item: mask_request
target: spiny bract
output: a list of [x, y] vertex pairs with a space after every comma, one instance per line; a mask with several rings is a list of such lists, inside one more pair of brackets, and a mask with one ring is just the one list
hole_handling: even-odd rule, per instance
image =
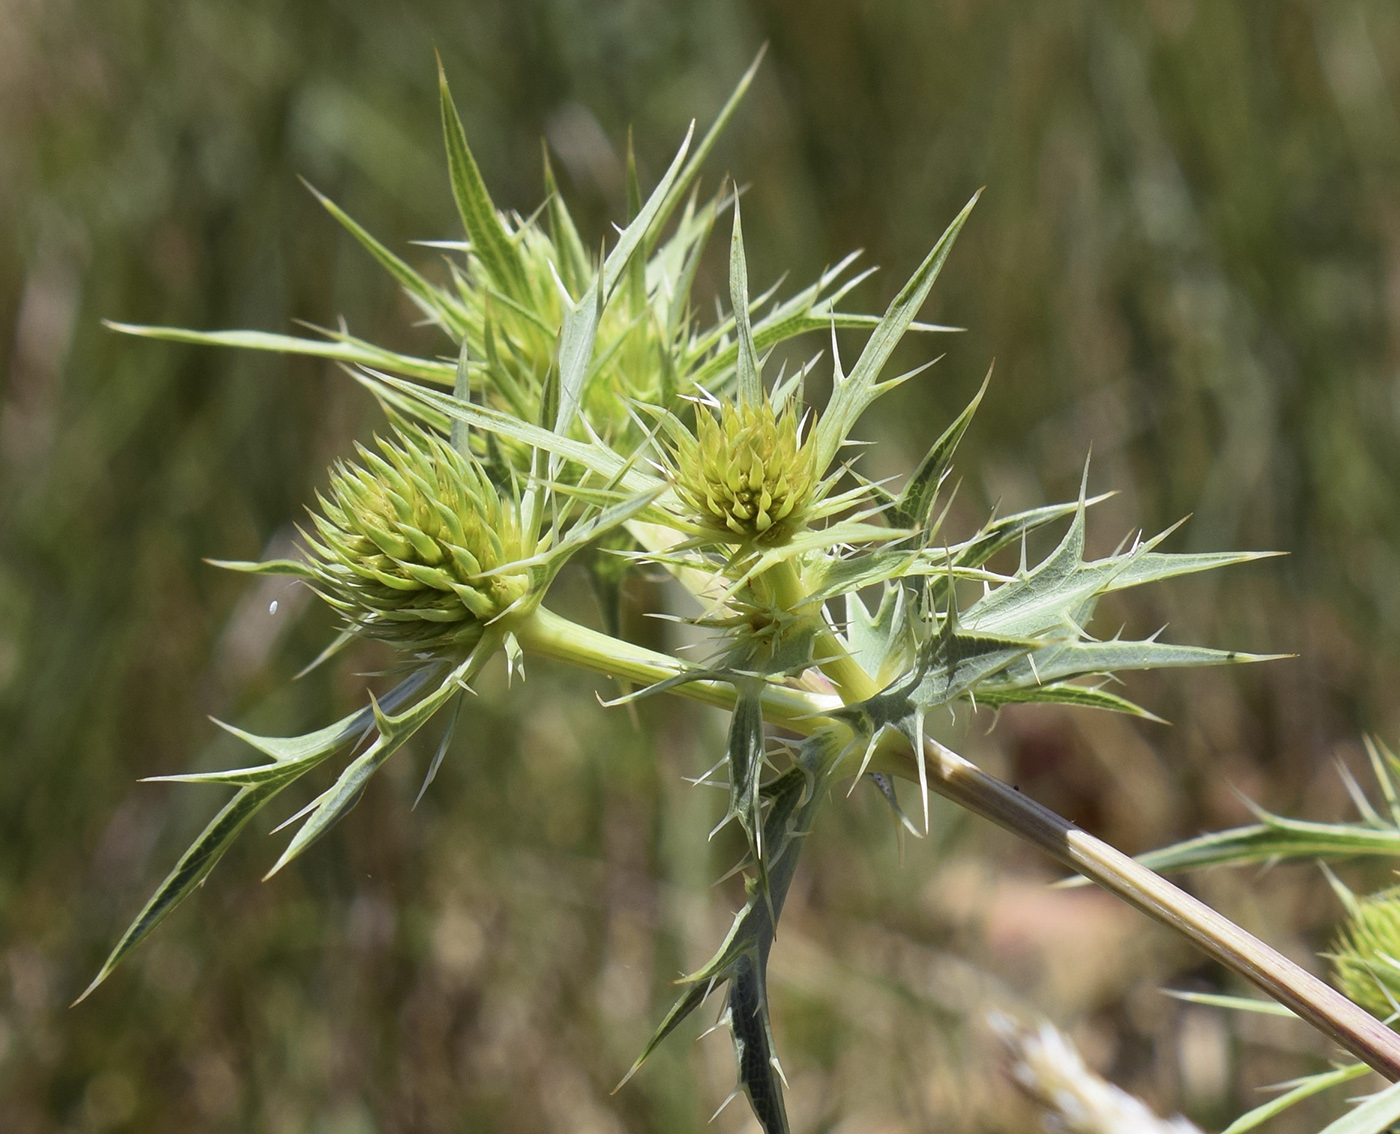
[[378, 438], [379, 453], [357, 445], [362, 464], [340, 462], [333, 471], [330, 499], [320, 498], [324, 515], [312, 514], [319, 540], [306, 536], [314, 587], [360, 633], [420, 649], [473, 645], [480, 637], [482, 624], [506, 611], [528, 593], [528, 573], [509, 570], [510, 564], [524, 557], [519, 524], [511, 502], [503, 501], [479, 467], [434, 433], [410, 426], [396, 432], [393, 440]]
[[797, 415], [791, 406], [776, 412], [767, 397], [757, 404], [722, 402], [717, 416], [703, 408], [697, 409], [695, 437], [680, 431], [675, 443], [673, 480], [677, 494], [699, 524], [726, 541], [777, 543], [803, 527], [819, 481], [811, 432], [803, 439]]

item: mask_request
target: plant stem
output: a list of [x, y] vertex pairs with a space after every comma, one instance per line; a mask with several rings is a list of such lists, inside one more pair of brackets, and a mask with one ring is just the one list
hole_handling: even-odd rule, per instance
[[[1400, 1080], [1400, 1036], [1354, 1003], [1223, 916], [1142, 865], [933, 740], [927, 740], [924, 755], [929, 767], [929, 786], [943, 796], [1034, 844], [1058, 861], [1192, 940], [1199, 948], [1282, 1003], [1391, 1081]], [[670, 657], [583, 627], [540, 607], [515, 630], [522, 647], [531, 652], [633, 682], [654, 683], [683, 673], [688, 667]], [[826, 713], [838, 706], [838, 699], [770, 683], [763, 692], [764, 718], [805, 735], [834, 722]], [[698, 679], [673, 691], [712, 706], [732, 709], [735, 695], [726, 683]], [[901, 736], [881, 746], [882, 768], [917, 782], [918, 774], [913, 754]]]
[[[866, 700], [879, 692], [879, 687], [852, 656], [828, 625], [821, 609], [807, 612], [819, 627], [813, 641], [813, 656], [818, 659], [818, 666], [835, 687], [845, 705]], [[796, 567], [791, 560], [785, 560], [766, 572], [763, 579], [771, 585], [774, 598], [781, 609], [796, 611], [810, 603], [810, 592], [802, 583]]]
[[1057, 860], [1186, 937], [1214, 959], [1244, 977], [1392, 1081], [1400, 1080], [1400, 1035], [1341, 994], [1217, 912], [1147, 868], [933, 740], [927, 740], [924, 752], [930, 766], [929, 787], [965, 808], [992, 821], [1042, 849]]
[[[667, 655], [604, 634], [568, 620], [541, 606], [513, 630], [523, 650], [643, 685], [647, 685], [674, 678], [693, 668]], [[762, 698], [765, 719], [808, 735], [819, 725], [832, 723], [823, 715], [841, 704], [839, 697], [826, 697], [798, 689], [771, 684], [765, 687]], [[728, 710], [734, 708], [735, 696], [730, 684], [701, 678], [678, 687], [675, 691], [696, 701]]]

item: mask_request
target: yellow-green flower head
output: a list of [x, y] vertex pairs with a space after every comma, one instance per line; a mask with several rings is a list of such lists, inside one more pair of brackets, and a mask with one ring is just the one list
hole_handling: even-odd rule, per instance
[[330, 498], [320, 497], [324, 515], [313, 515], [319, 540], [306, 537], [315, 589], [360, 633], [417, 649], [472, 645], [480, 637], [482, 625], [519, 601], [530, 590], [527, 570], [509, 571], [509, 565], [526, 557], [514, 506], [503, 500], [480, 468], [431, 431], [405, 428], [390, 439], [377, 438], [379, 453], [357, 445], [362, 464], [340, 462], [332, 472]]
[[696, 522], [726, 542], [780, 544], [805, 526], [816, 495], [819, 479], [811, 433], [801, 439], [797, 413], [790, 407], [776, 413], [766, 396], [759, 404], [721, 404], [718, 417], [704, 407], [697, 410], [695, 436], [681, 432], [674, 452], [673, 481], [677, 494]]
[[1400, 1005], [1400, 892], [1390, 891], [1360, 899], [1353, 915], [1344, 923], [1333, 953], [1334, 981], [1344, 994], [1379, 1017], [1388, 1017], [1396, 1011], [1385, 991]]

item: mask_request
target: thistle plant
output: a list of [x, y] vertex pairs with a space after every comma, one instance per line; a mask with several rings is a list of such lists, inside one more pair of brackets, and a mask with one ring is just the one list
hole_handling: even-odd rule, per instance
[[[897, 493], [860, 474], [851, 434], [872, 402], [925, 369], [886, 378], [885, 367], [905, 334], [947, 329], [915, 321], [977, 199], [958, 214], [881, 316], [847, 312], [838, 306], [858, 280], [849, 257], [788, 298], [751, 294], [737, 191], [726, 188], [702, 202], [696, 189], [700, 167], [749, 85], [752, 68], [692, 152], [690, 134], [647, 196], [629, 157], [629, 216], [611, 247], [590, 254], [545, 163], [545, 205], [528, 219], [499, 212], [483, 183], [443, 76], [441, 107], [450, 183], [467, 239], [440, 243], [450, 283], [434, 284], [323, 198], [327, 208], [392, 275], [442, 337], [442, 355], [424, 358], [384, 350], [341, 329], [310, 338], [256, 332], [113, 326], [152, 337], [334, 358], [381, 403], [389, 428], [335, 469], [296, 558], [225, 567], [301, 577], [341, 615], [344, 628], [328, 652], [359, 636], [384, 639], [403, 654], [399, 684], [340, 721], [300, 737], [264, 737], [225, 724], [264, 758], [240, 768], [160, 777], [236, 788], [117, 944], [93, 987], [205, 878], [249, 818], [313, 768], [350, 749], [337, 780], [291, 821], [299, 824], [272, 871], [282, 869], [352, 808], [372, 774], [435, 716], [464, 713], [471, 679], [498, 654], [513, 671], [532, 653], [628, 681], [616, 703], [669, 692], [730, 710], [726, 745], [707, 778], [727, 788], [725, 820], [743, 831], [747, 901], [714, 956], [691, 974], [630, 1072], [708, 997], [722, 997], [743, 1093], [768, 1134], [788, 1130], [783, 1079], [769, 1016], [766, 969], [785, 899], [814, 820], [839, 785], [871, 784], [892, 805], [896, 821], [921, 834], [929, 829], [928, 792], [936, 791], [1004, 825], [1188, 935], [1385, 1071], [1400, 1072], [1400, 1042], [1374, 1019], [1186, 895], [955, 755], [930, 729], [929, 714], [955, 706], [1040, 702], [1151, 716], [1110, 685], [1125, 670], [1253, 662], [1257, 654], [1094, 634], [1093, 615], [1102, 597], [1130, 587], [1256, 560], [1255, 553], [1179, 554], [1162, 550], [1168, 534], [1127, 540], [1109, 557], [1087, 558], [1088, 472], [1076, 500], [990, 519], [972, 534], [946, 530], [952, 460], [988, 384], [943, 431]], [[558, 615], [545, 604], [552, 581], [577, 555], [613, 610], [621, 571], [638, 564], [667, 571], [696, 597], [713, 648], [695, 663], [624, 641], [612, 619], [600, 631]], [[703, 325], [692, 292], [705, 243], [723, 215], [730, 214], [728, 311]], [[830, 335], [831, 396], [819, 407], [806, 402], [807, 380], [822, 358], [772, 375], [772, 348], [813, 330]], [[869, 332], [848, 370], [837, 348], [838, 327]], [[1028, 562], [1027, 537], [1046, 528], [1061, 534], [1043, 562]], [[428, 769], [425, 790], [447, 750], [450, 725]], [[1017, 550], [1014, 570], [992, 566]]]

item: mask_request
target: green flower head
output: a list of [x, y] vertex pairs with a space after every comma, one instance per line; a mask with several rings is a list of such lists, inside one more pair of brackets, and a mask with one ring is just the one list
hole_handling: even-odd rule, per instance
[[1332, 955], [1334, 981], [1344, 994], [1376, 1015], [1385, 1018], [1396, 1012], [1396, 1004], [1400, 1002], [1400, 892], [1388, 891], [1360, 899], [1343, 926]]
[[528, 571], [509, 567], [526, 557], [514, 502], [504, 501], [481, 469], [435, 433], [419, 428], [404, 428], [391, 439], [377, 439], [379, 452], [358, 446], [361, 463], [339, 463], [333, 471], [329, 499], [320, 497], [323, 515], [312, 514], [319, 539], [306, 537], [314, 588], [359, 633], [421, 650], [472, 646], [480, 637], [483, 624], [509, 610], [526, 596], [531, 586]]
[[804, 527], [816, 497], [819, 480], [811, 432], [803, 439], [797, 414], [791, 406], [776, 412], [766, 396], [757, 404], [723, 402], [717, 415], [704, 408], [698, 409], [694, 436], [679, 430], [675, 441], [672, 476], [674, 488], [693, 521], [725, 542], [779, 544]]

